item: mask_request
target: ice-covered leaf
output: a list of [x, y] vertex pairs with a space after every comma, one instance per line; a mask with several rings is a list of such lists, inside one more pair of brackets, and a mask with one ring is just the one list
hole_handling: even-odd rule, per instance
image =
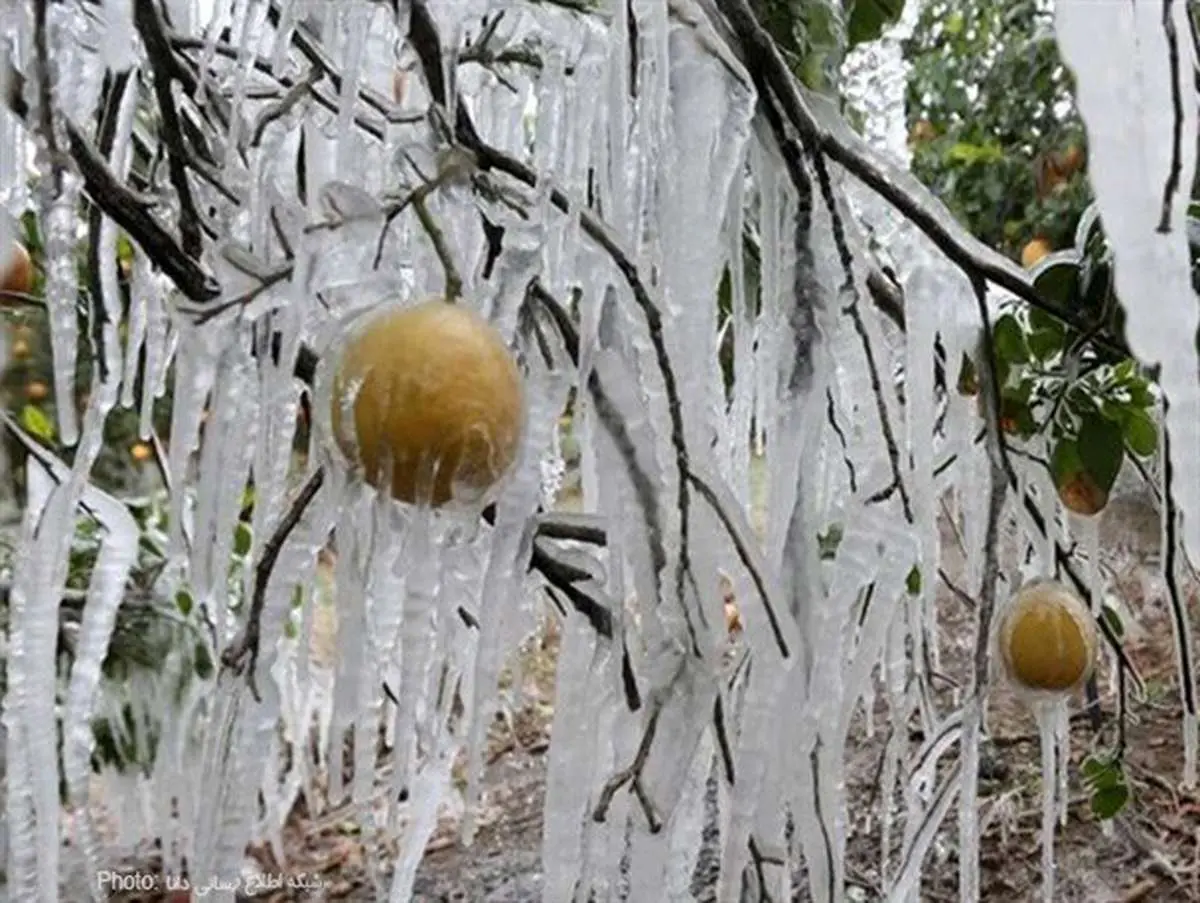
[[1080, 462], [1097, 485], [1106, 492], [1111, 489], [1121, 468], [1124, 457], [1124, 439], [1120, 424], [1102, 415], [1088, 413], [1083, 418], [1078, 432], [1077, 447]]

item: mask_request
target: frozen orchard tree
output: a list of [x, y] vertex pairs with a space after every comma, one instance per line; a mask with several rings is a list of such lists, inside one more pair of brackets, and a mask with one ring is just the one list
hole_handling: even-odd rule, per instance
[[[347, 804], [369, 837], [378, 898], [405, 902], [459, 760], [466, 763], [466, 841], [503, 666], [548, 610], [562, 632], [544, 819], [544, 901], [690, 900], [699, 858], [715, 858], [718, 899], [789, 899], [797, 879], [815, 902], [847, 899], [847, 750], [854, 715], [865, 707], [906, 729], [890, 731], [879, 774], [880, 890], [889, 901], [916, 901], [925, 855], [956, 809], [963, 900], [978, 899], [976, 786], [994, 612], [1022, 568], [1059, 579], [1101, 617], [1095, 582], [1072, 562], [1057, 496], [1043, 474], [1005, 452], [995, 374], [982, 367], [984, 439], [974, 403], [947, 389], [946, 362], [991, 358], [991, 321], [1002, 298], [1046, 307], [1025, 273], [969, 237], [903, 167], [903, 72], [896, 33], [857, 51], [845, 73], [866, 115], [865, 139], [794, 77], [746, 0], [391, 0], [109, 0], [59, 4], [32, 0], [0, 9], [6, 107], [0, 114], [0, 240], [9, 245], [26, 210], [40, 226], [59, 438], [69, 463], [6, 418], [30, 451], [28, 495], [7, 598], [4, 686], [6, 893], [11, 900], [80, 899], [120, 854], [154, 844], [164, 872], [206, 882], [236, 879], [248, 844], [269, 842], [282, 859], [282, 825], [302, 797], [311, 814]], [[1163, 368], [1172, 498], [1187, 555], [1200, 553], [1195, 322], [1184, 221], [1195, 162], [1194, 53], [1184, 7], [1059, 0], [1058, 39], [1078, 78], [1101, 212], [1115, 239], [1116, 272], [1134, 351]], [[349, 330], [364, 315], [433, 298], [472, 308], [499, 334], [519, 364], [524, 418], [513, 465], [492, 489], [425, 504], [393, 499], [331, 432], [336, 367]], [[953, 706], [935, 693], [939, 500], [951, 498], [963, 521], [977, 624], [965, 693]], [[208, 671], [175, 649], [151, 677], [118, 682], [101, 669], [129, 608], [131, 574], [147, 541], [158, 551], [152, 596], [192, 625]], [[143, 438], [155, 445], [167, 494], [156, 533], [90, 478], [109, 415], [137, 409]], [[81, 517], [99, 539], [65, 674], [57, 655], [72, 543]], [[336, 541], [336, 654], [310, 659], [318, 553]], [[585, 513], [566, 517], [551, 510], [562, 469], [557, 421], [572, 396]], [[144, 772], [96, 767], [97, 718], [133, 746]], [[762, 454], [766, 514], [759, 530], [750, 464]], [[155, 436], [151, 408], [171, 388], [170, 434]], [[744, 633], [731, 647], [723, 604], [731, 586]], [[1131, 666], [1110, 629], [1106, 653], [1123, 673]], [[84, 407], [75, 407], [80, 354], [89, 360]], [[1186, 723], [1189, 778], [1195, 778], [1195, 718]], [[74, 262], [82, 253], [90, 271], [81, 289]], [[731, 313], [715, 302], [728, 277]]]

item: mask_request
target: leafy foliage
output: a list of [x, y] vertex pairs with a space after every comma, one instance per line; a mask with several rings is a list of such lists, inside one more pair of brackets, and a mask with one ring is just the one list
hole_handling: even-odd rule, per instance
[[1016, 256], [1032, 239], [1043, 238], [1053, 249], [1069, 241], [1077, 220], [1091, 198], [1083, 171], [1086, 138], [1073, 102], [1071, 76], [1060, 59], [1052, 26], [1052, 6], [1042, 0], [930, 0], [904, 52], [912, 67], [908, 82], [907, 115], [913, 154], [912, 169], [983, 242]]

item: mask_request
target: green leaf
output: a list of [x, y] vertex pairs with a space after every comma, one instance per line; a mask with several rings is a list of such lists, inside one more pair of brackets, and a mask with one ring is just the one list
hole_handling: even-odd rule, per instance
[[1071, 307], [1079, 288], [1081, 256], [1073, 248], [1052, 253], [1043, 258], [1029, 271], [1035, 290], [1046, 301], [1054, 306], [1065, 310]]
[[1158, 445], [1158, 428], [1151, 416], [1143, 410], [1132, 410], [1125, 419], [1123, 426], [1124, 440], [1135, 455], [1144, 458], [1152, 456], [1156, 452]]
[[844, 532], [841, 524], [835, 523], [830, 525], [824, 534], [818, 534], [819, 556], [821, 560], [831, 560], [835, 558]]
[[194, 667], [195, 673], [200, 679], [205, 680], [209, 679], [214, 673], [214, 663], [206, 643], [202, 641], [196, 641], [194, 648]]
[[1128, 384], [1127, 389], [1130, 395], [1131, 404], [1138, 408], [1145, 410], [1153, 407], [1155, 399], [1154, 393], [1146, 379], [1138, 374]]
[[1077, 439], [1080, 459], [1085, 469], [1099, 488], [1107, 493], [1112, 487], [1123, 463], [1124, 453], [1124, 436], [1120, 425], [1100, 415], [1090, 414], [1084, 416]]
[[1023, 363], [1029, 361], [1029, 350], [1026, 344], [1024, 333], [1016, 317], [1011, 314], [1006, 314], [997, 320], [993, 327], [993, 339], [997, 356], [1000, 360], [1015, 363]]
[[1047, 361], [1064, 348], [1064, 333], [1060, 331], [1035, 330], [1028, 337], [1028, 346], [1034, 358], [1039, 361]]
[[1091, 798], [1091, 808], [1093, 813], [1102, 820], [1107, 820], [1112, 818], [1120, 812], [1128, 802], [1130, 794], [1127, 786], [1123, 784], [1111, 787], [1107, 787], [1096, 791]]
[[[960, 163], [968, 165], [983, 163], [994, 163], [1004, 158], [1004, 152], [1000, 147], [991, 143], [980, 145], [964, 142], [958, 142], [948, 147], [945, 153], [945, 161], [952, 163]], [[985, 188], [993, 184], [997, 190], [1002, 191], [1004, 186], [1001, 182], [985, 183]]]
[[879, 38], [885, 27], [898, 21], [904, 8], [904, 0], [854, 0], [847, 26], [847, 35], [851, 47]]
[[921, 572], [918, 566], [914, 564], [906, 578], [906, 588], [909, 595], [915, 596], [920, 594], [922, 589], [922, 577]]
[[957, 389], [960, 394], [966, 396], [973, 396], [979, 392], [979, 382], [975, 364], [971, 356], [964, 352], [962, 358], [957, 384]]
[[1116, 610], [1106, 604], [1101, 608], [1101, 616], [1108, 625], [1113, 635], [1118, 639], [1124, 638], [1124, 626], [1122, 621]]
[[182, 589], [177, 592], [175, 599], [176, 606], [180, 613], [185, 617], [189, 616], [193, 609], [194, 603], [192, 596], [185, 590]]
[[42, 409], [32, 405], [25, 405], [21, 412], [20, 419], [22, 428], [33, 436], [47, 443], [53, 442], [55, 434], [55, 428], [53, 423]]
[[1063, 437], [1056, 445], [1051, 456], [1051, 470], [1055, 485], [1060, 487], [1072, 477], [1084, 469], [1078, 446], [1075, 440], [1069, 437]]
[[234, 545], [234, 553], [240, 557], [244, 557], [249, 553], [252, 542], [252, 531], [248, 524], [244, 522], [239, 522], [235, 530]]

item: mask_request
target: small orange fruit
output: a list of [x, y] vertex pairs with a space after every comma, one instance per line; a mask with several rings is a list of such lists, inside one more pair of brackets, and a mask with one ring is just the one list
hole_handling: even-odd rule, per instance
[[[377, 488], [387, 485], [389, 469], [391, 495], [399, 501], [440, 506], [456, 497], [481, 498], [509, 471], [517, 456], [524, 424], [523, 379], [502, 336], [478, 314], [463, 305], [434, 300], [412, 307], [369, 314], [356, 325], [338, 360], [331, 401], [332, 433], [343, 454], [362, 469], [366, 481]], [[343, 424], [343, 407], [353, 407], [353, 429]]]
[[1108, 493], [1096, 483], [1088, 473], [1082, 471], [1069, 475], [1058, 487], [1058, 494], [1065, 508], [1076, 514], [1088, 517], [1095, 515], [1104, 509], [1108, 501]]
[[28, 384], [25, 391], [27, 399], [31, 402], [39, 402], [45, 400], [49, 394], [49, 389], [46, 383], [39, 381], [33, 381]]
[[144, 463], [150, 460], [153, 456], [153, 450], [147, 443], [141, 442], [137, 442], [132, 445], [130, 449], [130, 455], [135, 462], [140, 463]]
[[1060, 168], [1068, 177], [1081, 170], [1086, 165], [1086, 156], [1084, 150], [1078, 145], [1071, 145], [1062, 153], [1060, 161]]
[[17, 338], [12, 344], [10, 348], [11, 355], [16, 359], [20, 360], [29, 357], [31, 349], [28, 340], [21, 338]]
[[0, 278], [0, 291], [6, 293], [29, 294], [32, 288], [34, 279], [34, 269], [29, 253], [23, 245], [16, 244], [5, 262], [3, 274]]
[[909, 140], [909, 145], [917, 145], [926, 143], [932, 140], [936, 137], [936, 130], [932, 123], [926, 119], [921, 119], [915, 123], [910, 131]]
[[1083, 682], [1091, 672], [1096, 654], [1096, 630], [1094, 621], [1086, 607], [1066, 586], [1055, 581], [1038, 579], [1029, 582], [1018, 591], [1003, 613], [999, 627], [1000, 654], [1009, 678], [1026, 690], [1061, 693], [1069, 691]]
[[1049, 242], [1043, 237], [1036, 237], [1024, 246], [1021, 253], [1021, 263], [1026, 269], [1031, 268], [1046, 256], [1051, 253], [1053, 249]]

